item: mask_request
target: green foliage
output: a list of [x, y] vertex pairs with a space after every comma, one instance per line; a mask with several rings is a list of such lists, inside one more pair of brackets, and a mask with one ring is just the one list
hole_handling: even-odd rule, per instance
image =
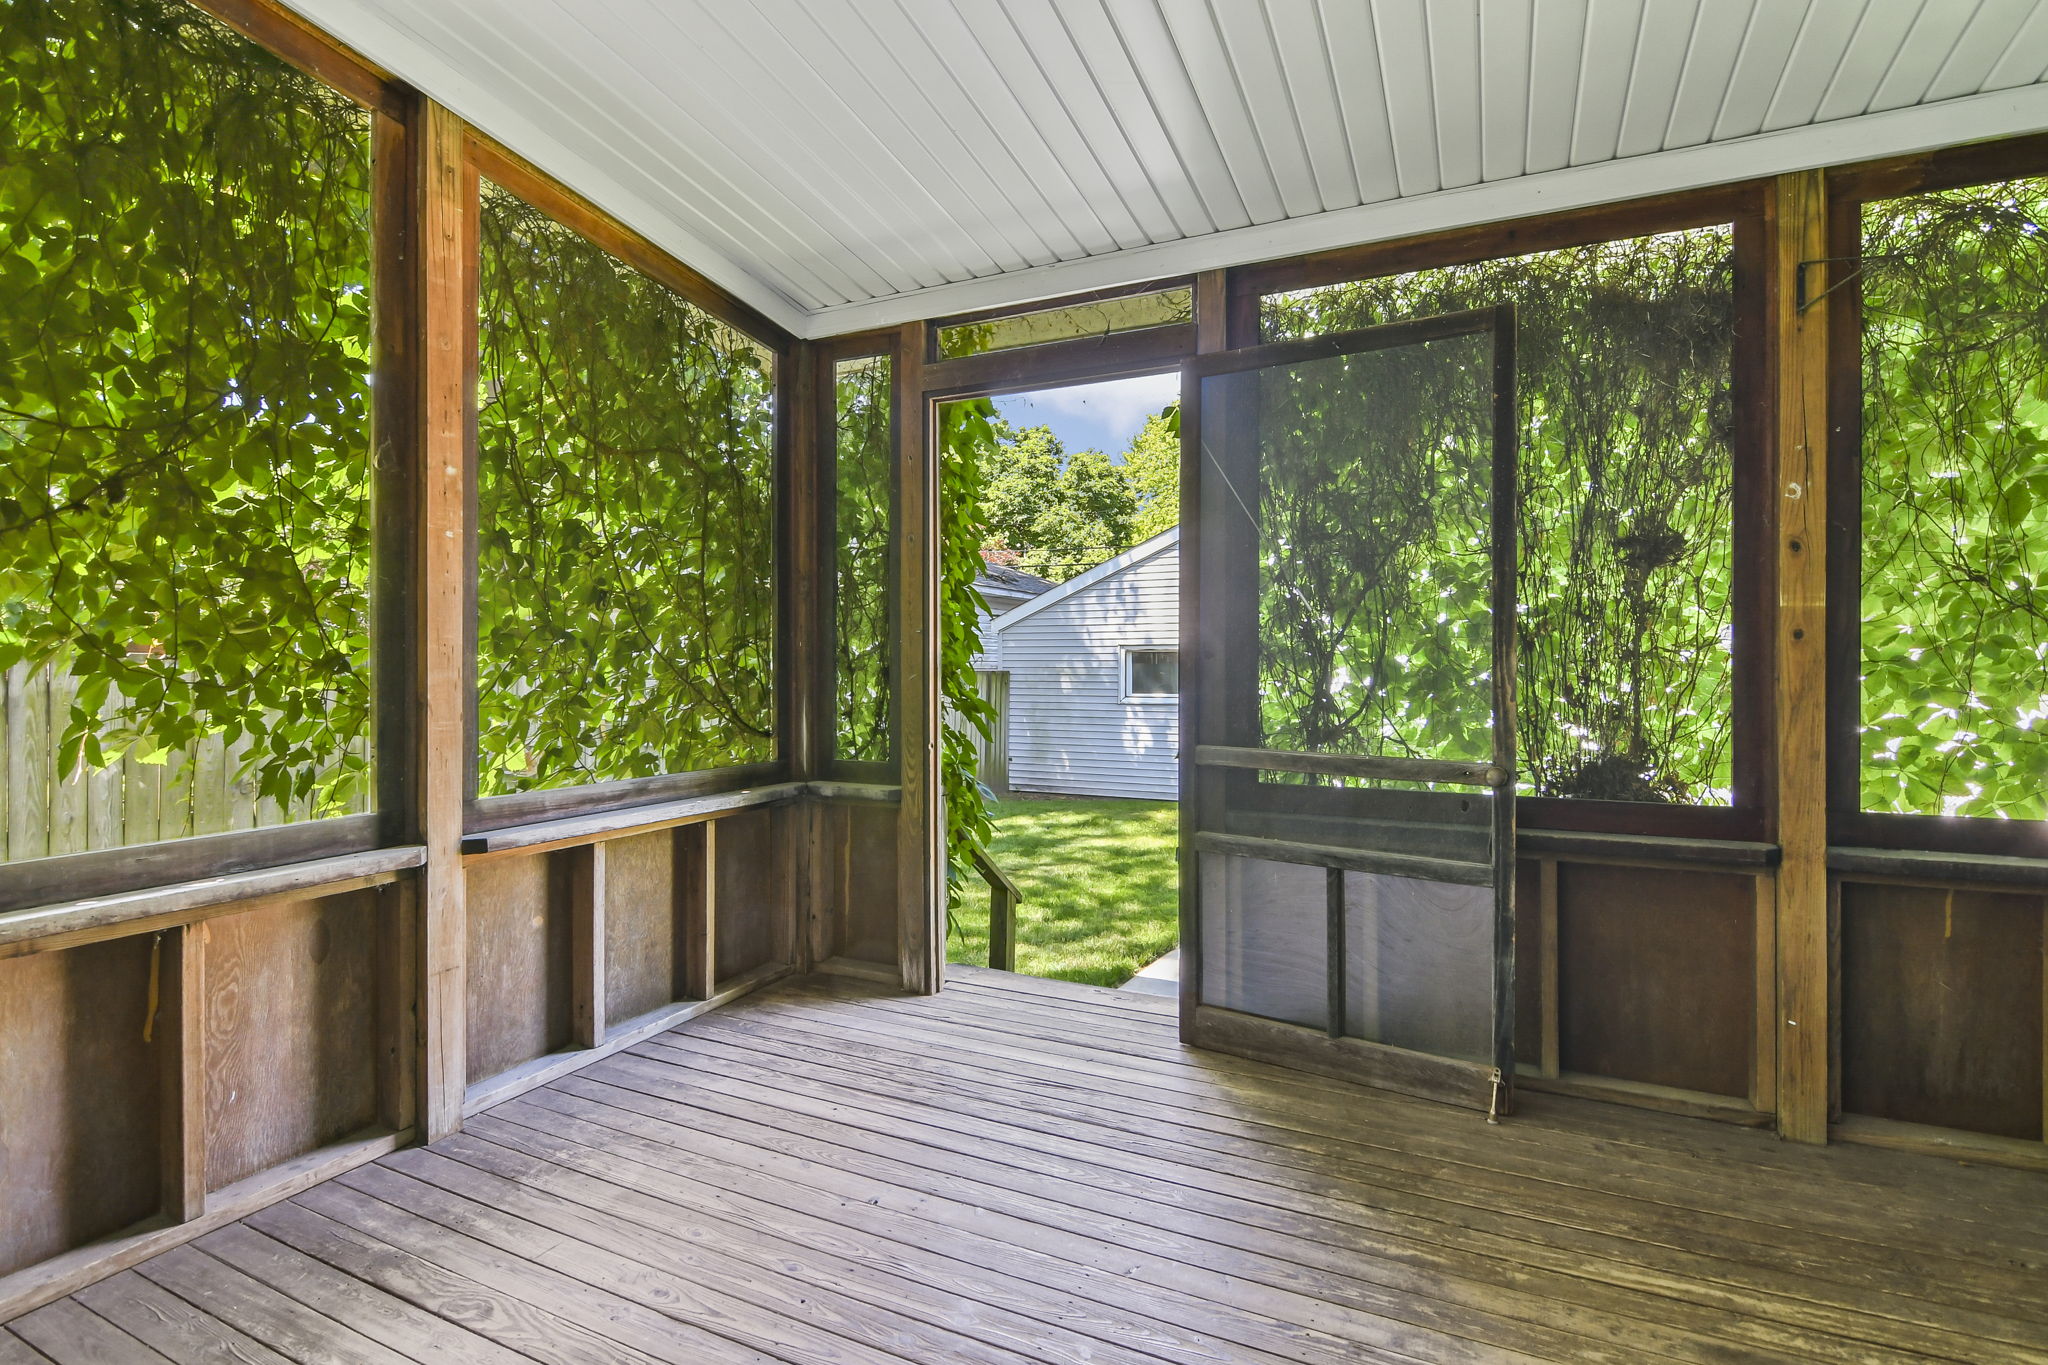
[[892, 540], [893, 447], [891, 441], [891, 363], [887, 355], [841, 362], [836, 370], [835, 491], [835, 756], [850, 761], [888, 761], [891, 751], [889, 595]]
[[1131, 546], [1139, 497], [1124, 469], [1098, 450], [1068, 452], [1047, 426], [1036, 426], [1019, 431], [996, 419], [992, 443], [985, 448], [986, 511], [991, 545], [1021, 552], [1017, 567], [1059, 583]]
[[1227, 377], [1226, 407], [1259, 413], [1257, 451], [1218, 450], [1225, 487], [1210, 490], [1219, 536], [1244, 515], [1236, 490], [1256, 488], [1259, 735], [1247, 739], [1258, 746], [1313, 752], [1482, 760], [1491, 752], [1490, 507], [1491, 425], [1490, 338], [1467, 336]]
[[1863, 366], [1861, 799], [1873, 811], [2039, 819], [2048, 816], [2048, 749], [2038, 729], [2048, 716], [2048, 240], [2048, 180], [2027, 180], [1869, 204], [1863, 214], [1863, 252], [1884, 259], [1863, 275]]
[[369, 791], [370, 370], [369, 115], [179, 0], [0, 0], [0, 404], [0, 665], [58, 663], [81, 681], [61, 738], [60, 771], [188, 747], [207, 735], [243, 740], [263, 797], [322, 815], [337, 813]]
[[[1541, 795], [1721, 804], [1730, 801], [1732, 426], [1732, 235], [1727, 228], [1709, 228], [1376, 279], [1265, 300], [1261, 321], [1267, 338], [1301, 336], [1511, 302], [1517, 304], [1521, 467], [1519, 594], [1521, 604], [1518, 732], [1525, 789]], [[1394, 658], [1429, 658], [1431, 621], [1417, 615], [1386, 646]]]
[[[1017, 967], [1026, 974], [1116, 987], [1176, 945], [1178, 930], [1177, 804], [1166, 800], [1006, 800], [993, 806], [991, 854], [1022, 891], [1016, 938]], [[986, 964], [989, 903], [984, 883], [974, 877], [957, 895], [957, 912], [947, 948], [949, 960]]]
[[941, 765], [945, 796], [950, 879], [958, 882], [971, 876], [970, 852], [975, 844], [987, 845], [990, 828], [982, 789], [975, 775], [974, 732], [987, 740], [996, 714], [979, 693], [972, 660], [980, 647], [977, 624], [988, 608], [974, 584], [983, 567], [980, 549], [989, 534], [983, 473], [998, 442], [1001, 425], [989, 400], [977, 399], [946, 403], [939, 408], [940, 690], [951, 721], [943, 727]]
[[767, 761], [774, 756], [774, 379], [772, 354], [498, 187], [484, 185], [481, 227], [478, 506], [478, 794], [482, 796]]
[[1148, 418], [1125, 452], [1123, 469], [1137, 505], [1130, 530], [1134, 543], [1144, 542], [1178, 524], [1180, 516], [1179, 494], [1181, 445], [1177, 403]]

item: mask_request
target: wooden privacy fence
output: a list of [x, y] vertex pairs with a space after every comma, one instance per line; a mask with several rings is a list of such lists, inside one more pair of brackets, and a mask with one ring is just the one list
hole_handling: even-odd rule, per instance
[[[16, 664], [0, 684], [0, 862], [131, 846], [176, 838], [276, 826], [314, 818], [313, 801], [304, 798], [286, 806], [258, 795], [255, 774], [244, 769], [252, 740], [246, 735], [230, 744], [218, 733], [146, 762], [135, 748], [98, 770], [81, 760], [67, 772], [59, 772], [59, 746], [80, 680], [59, 667]], [[367, 793], [351, 802], [344, 813], [363, 813], [371, 808]], [[110, 716], [122, 699], [111, 692], [101, 714]]]

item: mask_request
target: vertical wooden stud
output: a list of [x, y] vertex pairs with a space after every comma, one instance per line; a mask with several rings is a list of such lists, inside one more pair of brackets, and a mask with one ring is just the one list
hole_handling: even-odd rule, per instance
[[153, 1026], [162, 1061], [160, 1100], [164, 1117], [161, 1133], [161, 1190], [164, 1216], [174, 1222], [187, 1222], [205, 1214], [207, 1188], [204, 941], [207, 933], [204, 923], [170, 928], [160, 935], [155, 963], [158, 1010]]
[[1560, 1073], [1559, 922], [1558, 859], [1546, 857], [1538, 861], [1539, 1041], [1539, 1069], [1542, 1076], [1555, 1079]]
[[703, 1000], [715, 995], [717, 982], [717, 840], [715, 820], [679, 827], [676, 833], [675, 858], [680, 920], [677, 936], [681, 994], [684, 999]]
[[477, 177], [464, 161], [464, 125], [450, 110], [426, 100], [416, 127], [415, 184], [421, 381], [420, 428], [417, 441], [417, 697], [419, 717], [415, 822], [427, 856], [421, 875], [423, 924], [422, 1111], [428, 1141], [459, 1130], [466, 1082], [466, 910], [459, 850], [468, 771], [468, 545]]
[[568, 849], [560, 855], [569, 859], [571, 934], [571, 1046], [592, 1049], [603, 1043], [607, 1031], [605, 938], [606, 844], [600, 841]]
[[1775, 1112], [1777, 1102], [1778, 1062], [1776, 951], [1777, 937], [1777, 891], [1774, 878], [1762, 874], [1754, 879], [1755, 1017], [1750, 1102], [1760, 1112]]
[[377, 995], [376, 1018], [378, 1056], [376, 1081], [380, 1122], [396, 1132], [412, 1129], [417, 1121], [417, 1016], [414, 1008], [418, 995], [416, 946], [418, 942], [417, 882], [397, 882], [378, 888], [376, 964]]
[[1777, 354], [1777, 422], [1775, 498], [1777, 599], [1774, 624], [1776, 745], [1775, 816], [1782, 858], [1777, 875], [1776, 950], [1778, 1061], [1777, 1108], [1781, 1137], [1818, 1144], [1827, 1140], [1828, 1068], [1827, 833], [1826, 754], [1827, 308], [1800, 306], [1826, 288], [1827, 225], [1825, 173], [1809, 170], [1777, 177], [1769, 215], [1775, 244], [1773, 305]]
[[920, 322], [904, 327], [893, 373], [897, 433], [898, 531], [896, 679], [897, 751], [901, 759], [901, 801], [898, 824], [898, 967], [904, 990], [916, 994], [937, 992], [943, 985], [945, 858], [944, 790], [940, 761], [942, 714], [940, 706], [940, 600], [939, 458], [922, 381], [927, 328]]

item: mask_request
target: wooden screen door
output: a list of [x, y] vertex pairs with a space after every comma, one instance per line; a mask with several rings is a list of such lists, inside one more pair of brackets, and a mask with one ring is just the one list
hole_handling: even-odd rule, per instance
[[1504, 1113], [1513, 1096], [1515, 411], [1513, 310], [1505, 306], [1203, 356], [1185, 364], [1182, 409], [1182, 1034], [1190, 1043], [1356, 1078], [1388, 1089]]

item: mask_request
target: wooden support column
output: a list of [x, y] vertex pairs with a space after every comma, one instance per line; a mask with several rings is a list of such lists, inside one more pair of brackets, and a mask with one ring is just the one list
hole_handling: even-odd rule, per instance
[[[821, 777], [833, 719], [833, 682], [830, 672], [826, 614], [833, 588], [833, 570], [824, 545], [825, 442], [832, 439], [825, 414], [837, 408], [828, 404], [835, 376], [814, 342], [794, 342], [779, 376], [780, 504], [783, 513], [780, 600], [782, 604], [782, 745], [791, 781], [810, 782]], [[821, 864], [820, 803], [807, 799], [791, 811], [785, 827], [788, 831], [791, 961], [800, 973], [810, 971], [826, 873]]]
[[417, 502], [416, 669], [418, 736], [412, 757], [418, 774], [411, 815], [427, 858], [420, 877], [423, 951], [421, 975], [422, 1116], [428, 1141], [460, 1129], [466, 1083], [466, 910], [459, 850], [468, 766], [468, 548], [471, 408], [474, 400], [473, 357], [476, 177], [463, 160], [464, 124], [446, 108], [425, 100], [418, 122], [414, 164], [420, 388], [419, 428], [415, 444]]
[[709, 821], [677, 828], [675, 852], [680, 919], [678, 945], [681, 997], [687, 1000], [707, 1000], [717, 993], [717, 830], [716, 821]]
[[1827, 308], [1800, 306], [1802, 262], [1805, 298], [1812, 300], [1826, 288], [1827, 224], [1824, 172], [1808, 171], [1778, 177], [1769, 212], [1775, 246], [1773, 302], [1777, 364], [1775, 672], [1775, 815], [1782, 860], [1777, 872], [1776, 958], [1778, 1059], [1777, 1110], [1781, 1137], [1818, 1144], [1827, 1140], [1829, 1021], [1826, 729]]
[[906, 992], [935, 993], [943, 987], [945, 860], [944, 788], [940, 764], [942, 714], [940, 704], [940, 563], [942, 552], [938, 513], [939, 461], [922, 384], [927, 327], [919, 322], [904, 327], [894, 372], [899, 517], [898, 536], [896, 679], [897, 720], [902, 792], [898, 824], [898, 971]]
[[155, 965], [159, 1009], [151, 1025], [161, 1051], [160, 1101], [164, 1118], [161, 1133], [161, 1182], [163, 1215], [172, 1222], [189, 1222], [205, 1214], [207, 1187], [205, 1029], [205, 927], [203, 923], [168, 928], [159, 936]]
[[607, 1030], [605, 990], [606, 974], [605, 947], [606, 843], [602, 840], [565, 850], [559, 855], [569, 860], [571, 892], [571, 1046], [591, 1049], [603, 1044]]

